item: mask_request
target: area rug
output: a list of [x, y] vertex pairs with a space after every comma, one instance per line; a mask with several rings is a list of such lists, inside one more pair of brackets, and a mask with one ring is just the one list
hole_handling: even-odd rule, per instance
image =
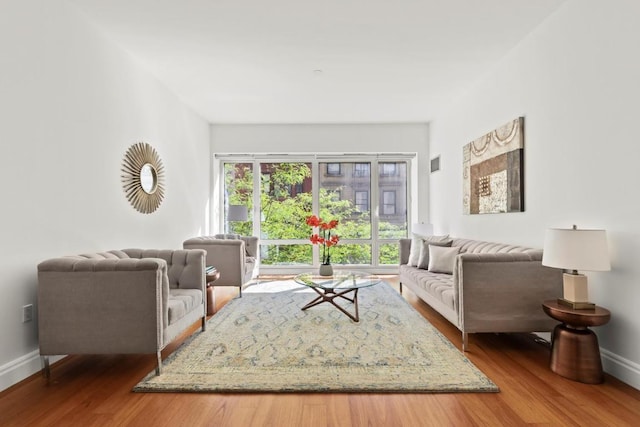
[[[138, 392], [497, 392], [499, 388], [476, 367], [392, 288], [385, 282], [358, 290], [360, 321], [356, 323], [326, 302], [302, 312], [301, 308], [317, 296], [313, 291], [292, 281], [277, 281], [254, 285], [243, 291], [243, 296], [230, 301], [208, 321], [206, 332], [197, 332], [163, 362], [163, 374], [157, 377], [154, 370], [133, 388]], [[349, 311], [354, 310], [351, 302], [341, 300], [340, 304]]]

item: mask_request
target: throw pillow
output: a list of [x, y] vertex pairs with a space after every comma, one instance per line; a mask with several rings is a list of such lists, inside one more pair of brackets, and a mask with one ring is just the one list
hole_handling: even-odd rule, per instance
[[423, 241], [428, 240], [432, 242], [438, 242], [445, 241], [449, 240], [449, 235], [437, 236], [427, 236], [419, 235], [414, 233], [412, 237], [408, 262], [407, 263], [408, 266], [418, 267], [419, 264], [420, 254], [422, 250], [422, 246]]
[[423, 269], [428, 269], [429, 261], [430, 257], [429, 252], [429, 246], [432, 245], [446, 247], [451, 247], [452, 243], [452, 239], [444, 240], [437, 239], [436, 241], [432, 241], [428, 239], [424, 239], [421, 243], [419, 258], [417, 265], [418, 268]]
[[444, 247], [431, 244], [429, 247], [429, 257], [428, 270], [431, 272], [438, 273], [453, 274], [455, 259], [459, 252], [460, 247]]
[[411, 243], [409, 256], [407, 264], [414, 267], [418, 265], [418, 260], [421, 248], [421, 244], [423, 239], [422, 237], [414, 234]]

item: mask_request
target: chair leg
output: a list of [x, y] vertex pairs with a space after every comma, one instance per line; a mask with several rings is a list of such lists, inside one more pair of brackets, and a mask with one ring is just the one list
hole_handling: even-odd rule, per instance
[[206, 315], [202, 317], [201, 322], [202, 323], [201, 328], [202, 332], [206, 331]]
[[403, 288], [401, 281], [399, 284], [399, 290], [400, 294], [402, 294]]
[[239, 296], [241, 299], [242, 295], [242, 285], [240, 285], [239, 288]]
[[462, 348], [463, 352], [466, 352], [468, 349], [468, 333], [462, 332]]
[[157, 361], [156, 374], [157, 376], [161, 375], [162, 371], [162, 365], [161, 352], [159, 349], [157, 352]]
[[47, 383], [49, 383], [51, 374], [50, 369], [50, 367], [49, 356], [42, 356], [42, 361], [43, 367], [42, 374]]

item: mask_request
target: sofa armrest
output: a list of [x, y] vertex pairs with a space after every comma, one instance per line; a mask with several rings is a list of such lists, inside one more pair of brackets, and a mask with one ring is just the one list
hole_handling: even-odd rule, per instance
[[214, 283], [219, 286], [239, 286], [243, 284], [243, 280], [246, 261], [245, 244], [244, 240], [238, 239], [218, 239], [201, 237], [187, 240], [183, 244], [184, 249], [204, 249], [206, 252], [206, 265], [210, 265], [215, 266], [220, 273], [220, 278]]
[[542, 254], [538, 251], [525, 253], [461, 254], [457, 257], [454, 272], [454, 286], [455, 300], [459, 302], [461, 309], [459, 313], [462, 332], [527, 332], [548, 330], [553, 323], [541, 310], [541, 305], [544, 300], [557, 298], [562, 295], [562, 270], [543, 266], [538, 258]]
[[246, 254], [251, 257], [258, 258], [258, 252], [259, 238], [254, 236], [242, 236], [239, 238], [245, 242], [245, 246]]
[[168, 321], [167, 301], [169, 292], [166, 261], [158, 259], [79, 259], [75, 257], [65, 257], [47, 260], [38, 265], [38, 318], [40, 349], [42, 355], [70, 354], [154, 353], [164, 346], [162, 332]]
[[400, 239], [399, 240], [399, 264], [401, 265], [406, 264], [408, 263], [411, 246], [412, 239], [408, 238], [402, 238]]

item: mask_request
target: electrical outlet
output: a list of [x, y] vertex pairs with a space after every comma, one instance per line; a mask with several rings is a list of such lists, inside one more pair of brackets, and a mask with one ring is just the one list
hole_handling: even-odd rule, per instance
[[33, 319], [33, 304], [29, 304], [22, 307], [22, 322], [24, 323], [31, 322]]

